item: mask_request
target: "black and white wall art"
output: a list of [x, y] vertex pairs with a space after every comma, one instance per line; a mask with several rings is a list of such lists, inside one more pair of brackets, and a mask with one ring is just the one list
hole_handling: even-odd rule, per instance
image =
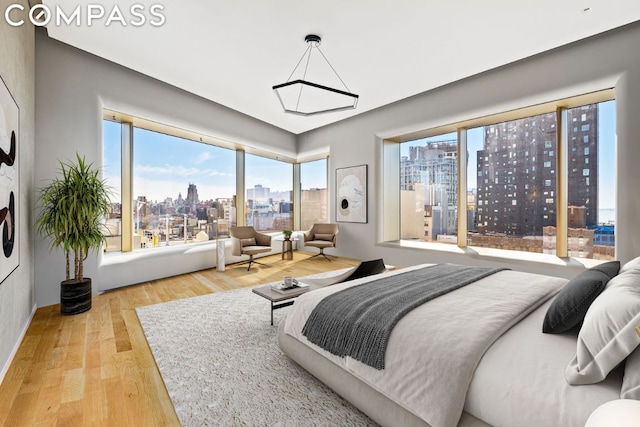
[[18, 157], [19, 135], [19, 108], [1, 77], [0, 80], [0, 205], [0, 229], [2, 236], [2, 249], [0, 253], [0, 284], [19, 266], [19, 237], [16, 232], [17, 226], [19, 199], [19, 161]]
[[368, 219], [367, 210], [367, 165], [356, 166], [336, 169], [336, 220], [339, 222], [344, 222], [367, 223]]

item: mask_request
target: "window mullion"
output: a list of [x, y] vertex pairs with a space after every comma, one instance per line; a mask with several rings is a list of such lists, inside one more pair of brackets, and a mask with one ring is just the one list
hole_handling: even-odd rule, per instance
[[237, 150], [236, 153], [236, 214], [236, 222], [237, 226], [245, 226], [245, 197], [246, 193], [245, 182], [245, 152], [241, 150]]
[[468, 163], [467, 160], [467, 130], [464, 128], [458, 128], [457, 132], [458, 144], [457, 160], [458, 164], [457, 168], [458, 172], [457, 177], [458, 181], [457, 185], [458, 189], [457, 200], [457, 243], [459, 247], [467, 247], [467, 172]]
[[567, 109], [559, 106], [556, 110], [557, 137], [556, 178], [556, 256], [563, 258], [568, 257], [568, 160], [568, 128], [569, 124], [567, 120], [568, 114]]
[[293, 201], [293, 229], [299, 230], [301, 227], [301, 181], [300, 170], [301, 166], [300, 163], [293, 163]]
[[122, 226], [121, 243], [122, 252], [131, 252], [133, 244], [133, 203], [133, 124], [122, 121], [121, 127], [122, 131], [121, 136], [121, 163], [122, 167], [121, 186], [121, 222]]

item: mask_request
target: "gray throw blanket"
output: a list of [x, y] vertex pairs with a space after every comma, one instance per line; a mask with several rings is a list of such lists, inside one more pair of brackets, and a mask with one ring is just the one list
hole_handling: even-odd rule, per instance
[[445, 264], [427, 267], [388, 277], [382, 278], [337, 292], [323, 299], [313, 310], [302, 331], [308, 340], [329, 352], [340, 357], [349, 356], [379, 370], [384, 369], [386, 348], [391, 331], [401, 318], [415, 308], [433, 299], [502, 270], [490, 268]]

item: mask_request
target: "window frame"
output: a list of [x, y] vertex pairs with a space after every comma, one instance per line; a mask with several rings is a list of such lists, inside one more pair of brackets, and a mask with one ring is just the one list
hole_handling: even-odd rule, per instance
[[[180, 138], [236, 151], [236, 206], [244, 206], [246, 197], [245, 174], [245, 154], [250, 154], [292, 164], [293, 214], [293, 223], [294, 229], [300, 229], [300, 164], [323, 159], [326, 159], [327, 199], [330, 197], [329, 175], [330, 159], [329, 153], [325, 152], [298, 158], [260, 149], [243, 144], [165, 124], [108, 109], [103, 109], [102, 120], [121, 124], [121, 212], [132, 212], [133, 202], [133, 146], [134, 142], [133, 133], [134, 128], [139, 128]], [[123, 236], [133, 235], [133, 215], [123, 215], [121, 219], [121, 253], [133, 251], [133, 238], [124, 240]], [[245, 218], [243, 210], [236, 208], [236, 224], [240, 226], [245, 225]], [[195, 244], [213, 244], [214, 240], [209, 241]], [[329, 207], [327, 203], [327, 218], [329, 218]]]
[[[568, 145], [567, 136], [568, 130], [567, 109], [614, 100], [615, 94], [613, 87], [603, 90], [476, 118], [407, 133], [393, 137], [382, 139], [382, 173], [383, 177], [382, 196], [382, 242], [406, 242], [401, 240], [400, 201], [400, 143], [458, 131], [458, 212], [465, 212], [467, 208], [467, 165], [461, 162], [466, 161], [467, 143], [467, 130], [475, 127], [491, 125], [552, 112], [556, 112], [557, 140], [555, 158], [557, 202], [556, 217], [557, 239], [555, 256], [559, 258], [568, 258], [568, 238], [567, 171]], [[458, 248], [464, 250], [468, 247], [466, 219], [466, 215], [458, 215]], [[435, 250], [452, 245], [442, 245], [431, 243], [412, 242], [411, 247], [422, 247]]]

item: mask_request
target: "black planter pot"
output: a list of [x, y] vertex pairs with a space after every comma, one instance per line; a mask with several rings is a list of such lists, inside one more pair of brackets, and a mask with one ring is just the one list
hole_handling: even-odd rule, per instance
[[68, 280], [61, 282], [60, 302], [60, 312], [64, 315], [70, 315], [77, 314], [90, 310], [92, 303], [92, 297], [91, 278], [85, 278], [80, 281], [72, 280]]

